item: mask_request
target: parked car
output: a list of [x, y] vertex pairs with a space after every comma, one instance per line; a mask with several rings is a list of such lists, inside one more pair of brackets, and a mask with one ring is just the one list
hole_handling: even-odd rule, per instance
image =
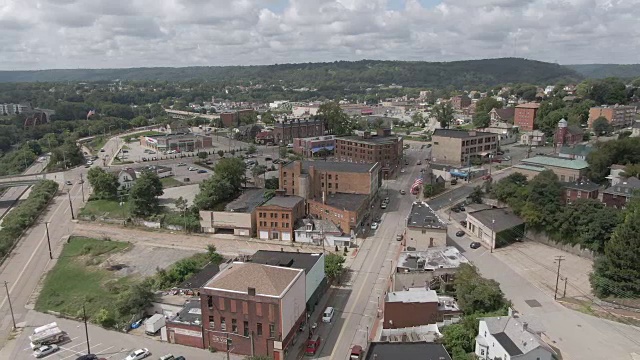
[[452, 184], [450, 185], [455, 185], [457, 184], [457, 180], [456, 178], [452, 178], [450, 183]]
[[65, 180], [65, 184], [71, 186], [73, 185], [71, 181], [67, 180], [66, 182]]
[[374, 217], [373, 221], [379, 224], [381, 222], [381, 218], [379, 216], [375, 218]]
[[377, 230], [378, 228], [378, 223], [374, 222], [371, 225], [371, 229], [373, 230]]
[[95, 354], [85, 354], [87, 355], [82, 355], [76, 358], [76, 360], [102, 360], [102, 358], [98, 358]]
[[405, 173], [407, 171], [404, 169], [405, 168], [401, 169], [401, 173]]
[[147, 159], [146, 157], [142, 157], [141, 159], [144, 163], [145, 161], [146, 163]]
[[190, 178], [186, 177], [182, 180], [185, 182], [190, 182]]
[[307, 345], [305, 351], [305, 355], [308, 356], [314, 356], [318, 350], [321, 344], [321, 340], [320, 336], [316, 334], [309, 339], [308, 338]]
[[178, 163], [177, 166], [180, 167], [188, 165], [185, 163]]
[[184, 356], [179, 356], [174, 359], [176, 360], [186, 360]]
[[197, 173], [202, 174], [203, 173], [207, 173], [207, 170], [201, 169], [197, 171]]
[[126, 360], [140, 360], [145, 358], [151, 355], [151, 354], [148, 349], [144, 348], [140, 349], [135, 350], [128, 355], [125, 359]]
[[198, 169], [194, 167], [190, 167], [189, 166], [188, 171], [197, 171]]
[[322, 321], [326, 323], [330, 323], [332, 321], [332, 317], [334, 316], [335, 311], [333, 307], [327, 307], [323, 313], [322, 320]]
[[418, 165], [422, 165], [422, 161], [418, 161], [417, 164]]
[[502, 151], [497, 151], [496, 154], [499, 155], [504, 155], [504, 152]]
[[461, 237], [465, 235], [466, 233], [464, 231], [460, 230], [458, 231], [457, 231], [455, 235], [458, 237]]
[[396, 237], [397, 242], [398, 241], [402, 241], [403, 240], [403, 236], [402, 234], [398, 234]]
[[478, 242], [471, 242], [470, 244], [470, 248], [475, 249], [482, 247], [480, 246], [482, 245]]
[[51, 345], [46, 345], [42, 346], [35, 350], [34, 355], [37, 358], [41, 358], [51, 354], [58, 351], [59, 349], [58, 345], [53, 344]]
[[105, 152], [105, 149], [103, 148], [99, 151], [101, 152]]
[[168, 355], [164, 355], [159, 358], [159, 360], [175, 360], [175, 358], [173, 354], [166, 354]]
[[452, 211], [456, 213], [459, 213], [460, 211], [460, 209], [456, 207], [452, 207], [451, 210]]
[[349, 360], [360, 360], [362, 355], [363, 351], [362, 347], [359, 345], [354, 345], [351, 350], [349, 358]]
[[270, 157], [265, 157], [265, 161], [272, 161], [272, 158]]

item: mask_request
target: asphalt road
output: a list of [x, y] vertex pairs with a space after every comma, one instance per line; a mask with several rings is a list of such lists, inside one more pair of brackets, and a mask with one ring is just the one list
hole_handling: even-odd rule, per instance
[[[4, 194], [0, 198], [0, 218], [2, 218], [8, 211], [18, 200], [25, 192], [30, 186], [20, 186], [8, 188]], [[39, 173], [45, 168], [48, 162], [47, 160], [43, 161], [38, 161], [28, 168], [23, 174], [27, 175]]]

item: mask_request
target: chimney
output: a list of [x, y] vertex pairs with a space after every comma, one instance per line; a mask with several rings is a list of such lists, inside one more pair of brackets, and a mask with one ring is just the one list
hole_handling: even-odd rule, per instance
[[528, 329], [528, 324], [527, 322], [523, 322], [522, 325], [523, 331], [527, 331]]
[[248, 287], [248, 295], [251, 296], [255, 296], [256, 294], [256, 289], [251, 287]]

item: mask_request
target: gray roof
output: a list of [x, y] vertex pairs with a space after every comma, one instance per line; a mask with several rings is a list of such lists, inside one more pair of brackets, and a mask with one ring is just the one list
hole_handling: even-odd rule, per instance
[[446, 229], [447, 227], [439, 218], [435, 212], [431, 209], [427, 203], [423, 202], [414, 202], [410, 213], [407, 219], [407, 226], [410, 227], [426, 228], [431, 229]]
[[634, 191], [640, 189], [640, 180], [635, 177], [631, 177], [622, 180], [617, 184], [612, 186], [604, 190], [603, 193], [618, 195], [629, 197], [632, 195]]
[[397, 136], [380, 136], [373, 134], [370, 138], [365, 138], [361, 136], [345, 136], [336, 138], [336, 140], [346, 140], [355, 142], [359, 143], [372, 144], [388, 144], [397, 143], [401, 139]]
[[191, 298], [186, 301], [182, 309], [173, 317], [169, 319], [170, 324], [171, 323], [193, 324], [197, 325], [201, 324], [201, 302], [199, 297], [194, 297], [196, 298]]
[[451, 360], [450, 356], [442, 344], [422, 342], [372, 342], [369, 346], [365, 360], [396, 360], [400, 359], [405, 360]]
[[456, 247], [450, 246], [442, 248], [434, 248], [422, 251], [405, 251], [400, 253], [397, 266], [398, 268], [407, 269], [411, 271], [425, 271], [443, 268], [449, 268], [453, 269], [458, 268], [461, 263], [468, 263], [468, 261], [459, 251]]
[[473, 130], [471, 131], [464, 130], [448, 129], [435, 129], [433, 136], [438, 136], [454, 138], [459, 138], [463, 139], [467, 138], [471, 138], [479, 136], [488, 136], [492, 135], [495, 136], [497, 135], [489, 132], [482, 132]]
[[205, 285], [204, 288], [231, 292], [248, 294], [248, 289], [253, 288], [258, 296], [282, 297], [299, 276], [304, 276], [304, 271], [300, 269], [295, 269], [248, 262], [244, 263], [240, 262], [234, 262], [218, 274]]
[[[378, 164], [365, 164], [345, 162], [323, 161], [301, 161], [302, 165], [303, 173], [308, 173], [309, 167], [312, 166], [317, 170], [321, 170], [339, 172], [366, 173], [371, 172]], [[291, 162], [284, 166], [288, 169], [293, 168], [295, 162]]]
[[498, 341], [503, 348], [510, 356], [514, 356], [523, 354], [523, 353], [517, 346], [509, 337], [508, 335], [503, 332], [493, 334], [494, 338]]
[[361, 206], [363, 202], [368, 200], [368, 195], [360, 194], [351, 194], [338, 193], [334, 194], [331, 194], [325, 197], [325, 203], [330, 206], [335, 208], [353, 211], [358, 210]]
[[577, 144], [579, 145], [569, 146], [562, 146], [558, 154], [574, 155], [585, 156], [592, 152], [595, 149], [591, 146], [590, 146], [582, 144]]
[[301, 202], [304, 202], [304, 198], [297, 196], [275, 196], [260, 206], [277, 206], [285, 208], [291, 209]]
[[177, 287], [180, 289], [198, 289], [202, 287], [212, 278], [220, 271], [219, 265], [213, 263], [209, 263], [201, 270], [188, 278], [179, 285]]
[[435, 290], [428, 290], [423, 287], [418, 287], [416, 288], [409, 288], [408, 290], [391, 292], [388, 293], [385, 300], [387, 302], [417, 303], [438, 302], [438, 296]]
[[253, 189], [246, 189], [243, 194], [242, 194], [234, 200], [225, 206], [225, 211], [234, 212], [251, 213], [258, 206], [265, 202], [265, 196], [266, 189], [255, 188]]
[[600, 188], [600, 185], [592, 182], [588, 180], [582, 180], [584, 181], [573, 182], [569, 182], [563, 183], [564, 188], [571, 189], [575, 189], [583, 191], [587, 191], [589, 192], [597, 190]]
[[524, 224], [524, 221], [508, 209], [502, 208], [498, 208], [496, 209], [492, 209], [480, 210], [468, 213], [467, 217], [473, 217], [485, 226], [492, 228], [495, 233], [513, 228], [520, 225]]
[[291, 252], [277, 251], [259, 250], [250, 257], [250, 262], [259, 263], [269, 265], [285, 267], [304, 270], [306, 274], [312, 269], [321, 257], [322, 254], [318, 253], [305, 253]]
[[535, 349], [540, 347], [548, 351], [553, 354], [555, 354], [554, 350], [539, 337], [542, 331], [537, 325], [533, 324], [527, 319], [520, 316], [504, 316], [498, 317], [481, 318], [480, 320], [485, 322], [489, 331], [508, 353], [513, 356], [522, 354], [526, 354]]
[[321, 231], [325, 233], [343, 233], [332, 221], [324, 219], [300, 219], [296, 224], [296, 231], [306, 231], [307, 224], [312, 224], [312, 232], [317, 232]]
[[566, 168], [576, 170], [582, 170], [588, 168], [588, 164], [586, 161], [577, 159], [570, 159], [557, 157], [543, 156], [536, 156], [520, 160], [523, 163], [536, 166], [550, 166], [555, 167]]

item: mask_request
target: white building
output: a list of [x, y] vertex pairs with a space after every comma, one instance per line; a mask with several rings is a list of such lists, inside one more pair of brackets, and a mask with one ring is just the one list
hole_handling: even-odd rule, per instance
[[332, 222], [330, 220], [314, 219], [303, 219], [298, 227], [295, 231], [295, 241], [298, 243], [307, 243], [322, 246], [324, 241], [324, 247], [333, 248], [336, 246], [340, 248], [351, 246], [352, 241], [355, 241], [355, 235], [343, 234], [341, 230]]
[[406, 249], [412, 248], [411, 251], [422, 251], [434, 247], [446, 247], [447, 226], [425, 202], [414, 202], [410, 213], [407, 219], [403, 243]]
[[526, 132], [521, 135], [520, 143], [523, 145], [538, 146], [544, 146], [545, 144], [545, 136], [543, 132], [538, 130], [533, 130], [535, 131]]
[[134, 183], [137, 178], [136, 172], [132, 169], [124, 169], [126, 170], [121, 170], [118, 174], [119, 190], [127, 190], [133, 187]]
[[488, 360], [492, 360], [496, 359], [507, 360], [515, 359], [520, 360], [551, 360], [555, 357], [555, 352], [541, 337], [542, 331], [533, 329], [525, 320], [516, 315], [510, 316], [484, 318], [480, 319], [478, 334], [476, 337], [475, 354], [479, 359]]

